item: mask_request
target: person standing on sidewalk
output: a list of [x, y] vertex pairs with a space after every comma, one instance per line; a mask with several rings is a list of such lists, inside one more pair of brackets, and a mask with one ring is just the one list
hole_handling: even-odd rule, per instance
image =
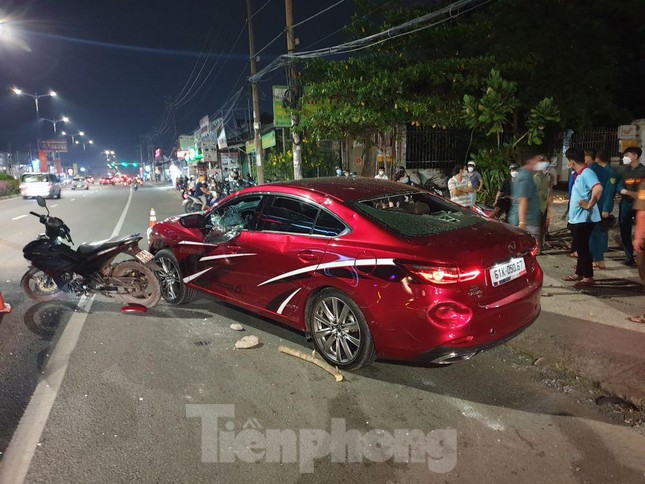
[[513, 180], [517, 177], [519, 168], [517, 164], [511, 164], [509, 167], [509, 176], [504, 179], [497, 192], [494, 204], [494, 209], [489, 217], [505, 221], [510, 211], [512, 198], [511, 189]]
[[473, 161], [469, 161], [467, 164], [467, 176], [470, 181], [472, 187], [474, 191], [471, 194], [472, 201], [471, 202], [471, 206], [475, 206], [476, 202], [477, 193], [483, 188], [483, 181], [482, 177], [480, 173], [476, 171], [476, 163]]
[[569, 221], [576, 245], [575, 249], [578, 255], [575, 275], [569, 275], [562, 279], [566, 281], [575, 281], [574, 288], [594, 287], [593, 270], [593, 262], [589, 244], [590, 238], [595, 226], [601, 219], [597, 203], [600, 199], [602, 194], [602, 186], [594, 172], [586, 166], [584, 152], [576, 148], [569, 148], [565, 154], [567, 160], [573, 163], [577, 175], [572, 189], [569, 210]]
[[[639, 274], [644, 291], [645, 289], [645, 181], [642, 181], [638, 190], [636, 200], [633, 207], [636, 212], [636, 226], [634, 234], [633, 246], [636, 253], [636, 257]], [[626, 318], [633, 322], [645, 324], [645, 313], [637, 316]]]
[[[591, 149], [589, 150], [585, 150], [585, 165], [595, 173], [603, 189], [602, 195], [601, 196], [597, 203], [600, 212], [602, 208], [604, 205], [604, 201], [606, 194], [605, 189], [608, 179], [607, 171], [595, 162], [597, 154], [596, 150]], [[599, 222], [594, 228], [590, 240], [590, 250], [592, 254], [592, 258], [594, 263], [594, 268], [600, 268], [600, 265], [596, 262], [604, 260], [604, 250], [600, 259], [594, 256], [594, 251], [598, 257], [599, 247], [599, 240], [601, 229], [601, 225]]]
[[619, 223], [621, 238], [625, 254], [624, 264], [631, 267], [636, 267], [632, 237], [632, 227], [635, 214], [633, 204], [637, 197], [637, 190], [639, 186], [645, 179], [645, 166], [639, 163], [639, 159], [642, 154], [642, 149], [638, 147], [628, 147], [623, 154], [623, 167], [618, 172], [619, 176], [619, 180], [617, 189], [622, 197], [619, 206]]
[[[595, 227], [590, 240], [590, 248], [594, 262], [594, 269], [605, 269], [604, 256], [608, 248], [608, 231], [610, 227], [610, 216], [614, 206], [614, 200], [616, 191], [617, 177], [616, 172], [610, 164], [609, 154], [604, 149], [597, 152], [595, 160], [590, 166], [598, 176], [603, 186], [603, 193], [598, 205], [601, 212], [601, 222]], [[604, 172], [605, 176], [604, 183], [602, 177], [598, 175], [598, 171], [593, 168], [600, 167]]]
[[542, 155], [536, 165], [536, 170], [534, 174], [534, 179], [538, 192], [538, 196], [540, 203], [540, 232], [538, 240], [538, 255], [542, 253], [545, 235], [550, 219], [550, 201], [551, 193], [550, 180], [547, 171], [551, 163]]
[[539, 162], [541, 155], [531, 151], [526, 151], [523, 155], [523, 165], [511, 186], [512, 198], [511, 210], [508, 217], [509, 223], [527, 231], [537, 240], [539, 240], [540, 234], [540, 223], [541, 219], [540, 204], [538, 192], [533, 176]]
[[468, 177], [464, 172], [463, 166], [457, 166], [452, 170], [453, 177], [448, 180], [448, 187], [451, 201], [463, 206], [468, 207], [472, 207], [472, 199], [471, 195], [473, 191], [472, 186]]

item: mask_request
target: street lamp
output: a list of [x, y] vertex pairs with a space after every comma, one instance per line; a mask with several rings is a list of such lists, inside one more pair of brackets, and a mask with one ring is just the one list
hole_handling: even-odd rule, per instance
[[106, 160], [109, 164], [109, 162], [114, 160], [115, 158], [115, 152], [112, 150], [106, 150], [103, 152], [106, 156]]
[[49, 93], [40, 95], [36, 93], [33, 94], [27, 93], [16, 87], [11, 90], [17, 95], [24, 95], [30, 97], [34, 100], [36, 109], [37, 119], [40, 119], [39, 114], [39, 100], [44, 97], [57, 97], [57, 93], [51, 89]]
[[[78, 140], [76, 140], [75, 141], [74, 136], [72, 136], [72, 141], [73, 139], [74, 144], [82, 144], [84, 151], [85, 149], [86, 151], [86, 143], [83, 139], [82, 143]], [[82, 138], [85, 134], [83, 131], [80, 131], [77, 135], [77, 136]], [[94, 143], [95, 142], [91, 139], [90, 138], [87, 142], [87, 144], [93, 145]]]
[[[41, 118], [42, 120], [47, 121], [52, 123], [55, 134], [57, 130], [56, 127], [57, 123], [62, 122], [69, 122], [70, 120], [68, 117], [64, 116], [61, 119], [57, 120], [53, 120], [45, 118]], [[64, 136], [65, 134], [65, 132], [61, 132], [63, 133]]]

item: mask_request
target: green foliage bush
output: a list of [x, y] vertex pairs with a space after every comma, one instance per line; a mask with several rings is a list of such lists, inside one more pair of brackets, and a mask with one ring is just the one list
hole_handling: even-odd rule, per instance
[[4, 173], [0, 173], [0, 197], [5, 196], [14, 195], [19, 193], [19, 181], [15, 179], [11, 176]]

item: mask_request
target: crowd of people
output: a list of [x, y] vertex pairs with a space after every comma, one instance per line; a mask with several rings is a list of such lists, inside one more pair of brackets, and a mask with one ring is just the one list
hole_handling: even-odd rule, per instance
[[[615, 200], [619, 200], [618, 222], [624, 254], [624, 264], [630, 267], [638, 267], [640, 277], [645, 286], [645, 165], [640, 163], [642, 148], [631, 147], [624, 150], [621, 167], [613, 169], [608, 152], [573, 148], [567, 149], [565, 156], [570, 173], [569, 186], [568, 227], [572, 236], [571, 257], [576, 259], [575, 272], [564, 277], [565, 281], [573, 282], [575, 288], [586, 288], [595, 286], [594, 270], [605, 270], [605, 254], [608, 249], [608, 231], [616, 223], [613, 215]], [[538, 242], [538, 249], [541, 253], [551, 220], [554, 189], [558, 181], [554, 164], [537, 151], [525, 151], [521, 167], [516, 164], [510, 164], [508, 176], [499, 187], [491, 216], [501, 219], [530, 233]], [[468, 207], [474, 204], [477, 192], [481, 190], [481, 179], [472, 162], [467, 166], [456, 166], [448, 183], [451, 200]], [[630, 318], [633, 322], [645, 323], [645, 314]]]

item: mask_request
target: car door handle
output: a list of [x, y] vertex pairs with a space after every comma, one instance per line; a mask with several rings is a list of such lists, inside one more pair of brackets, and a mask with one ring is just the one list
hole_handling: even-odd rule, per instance
[[301, 261], [306, 262], [311, 262], [316, 261], [319, 259], [319, 255], [310, 250], [305, 250], [298, 252], [298, 257]]

